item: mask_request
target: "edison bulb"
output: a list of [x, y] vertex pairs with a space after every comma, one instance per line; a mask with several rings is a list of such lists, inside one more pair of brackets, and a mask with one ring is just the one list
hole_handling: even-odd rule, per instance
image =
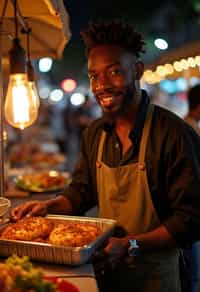
[[36, 101], [35, 95], [31, 93], [31, 89], [28, 83], [27, 74], [11, 74], [9, 77], [9, 81], [7, 93], [5, 101], [5, 117], [8, 123], [14, 127], [18, 128], [22, 130], [27, 127], [33, 124], [37, 118], [38, 114], [38, 104]]
[[40, 96], [39, 98], [38, 91], [36, 85], [34, 81], [28, 81], [28, 83], [30, 88], [31, 94], [33, 98], [33, 100], [35, 104], [35, 105], [37, 108], [38, 109], [40, 105]]

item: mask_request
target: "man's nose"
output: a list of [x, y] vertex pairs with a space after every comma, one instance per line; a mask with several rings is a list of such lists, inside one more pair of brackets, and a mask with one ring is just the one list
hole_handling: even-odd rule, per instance
[[111, 84], [109, 79], [107, 75], [105, 74], [101, 74], [98, 79], [98, 80], [96, 84], [96, 90], [103, 90], [111, 87]]

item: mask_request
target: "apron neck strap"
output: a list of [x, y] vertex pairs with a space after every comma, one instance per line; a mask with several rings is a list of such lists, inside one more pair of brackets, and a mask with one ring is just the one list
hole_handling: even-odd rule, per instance
[[106, 137], [106, 132], [103, 130], [100, 137], [100, 140], [98, 148], [97, 161], [100, 161], [98, 162], [102, 161], [103, 148], [105, 139]]
[[145, 120], [144, 126], [142, 134], [142, 136], [140, 144], [139, 159], [139, 163], [144, 163], [145, 159], [146, 148], [149, 134], [150, 130], [151, 123], [153, 115], [154, 107], [154, 105], [153, 104], [149, 104], [147, 111], [146, 117]]
[[[139, 158], [139, 163], [143, 163], [145, 159], [146, 147], [150, 129], [153, 113], [154, 109], [154, 105], [153, 104], [149, 104], [145, 120], [144, 127], [143, 131], [140, 145]], [[99, 162], [102, 161], [103, 148], [105, 139], [106, 137], [106, 132], [103, 130], [101, 134], [100, 139], [98, 150], [97, 159]]]

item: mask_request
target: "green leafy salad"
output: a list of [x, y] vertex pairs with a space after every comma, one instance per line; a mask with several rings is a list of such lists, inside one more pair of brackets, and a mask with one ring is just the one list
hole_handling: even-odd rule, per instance
[[21, 257], [14, 255], [7, 259], [4, 263], [0, 263], [0, 291], [3, 292], [56, 292], [56, 285], [48, 280], [43, 279], [43, 273], [39, 268], [34, 268], [32, 264], [27, 256]]

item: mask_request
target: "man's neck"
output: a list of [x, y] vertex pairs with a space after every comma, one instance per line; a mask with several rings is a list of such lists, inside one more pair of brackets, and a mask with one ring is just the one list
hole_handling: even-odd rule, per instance
[[198, 115], [194, 112], [191, 111], [188, 115], [188, 117], [196, 121], [197, 123], [199, 120], [199, 115]]
[[137, 114], [139, 109], [139, 105], [141, 100], [141, 98], [137, 98], [137, 100], [134, 100], [134, 103], [129, 105], [129, 106], [126, 111], [123, 115], [118, 117], [116, 120], [115, 127], [119, 129], [132, 129], [134, 127], [136, 119]]

